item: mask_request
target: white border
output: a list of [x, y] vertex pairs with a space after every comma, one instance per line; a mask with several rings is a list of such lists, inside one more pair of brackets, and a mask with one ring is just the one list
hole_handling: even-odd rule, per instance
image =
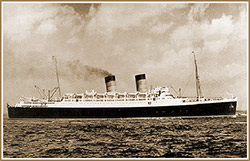
[[249, 3], [246, 1], [204, 1], [200, 2], [194, 1], [35, 1], [31, 2], [27, 1], [20, 1], [22, 2], [16, 1], [5, 1], [1, 3], [56, 3], [54, 4], [61, 3], [91, 3], [107, 3], [116, 4], [135, 3], [141, 4], [142, 3], [148, 3], [150, 4], [159, 3], [157, 4], [162, 3], [193, 3]]
[[1, 37], [1, 148], [2, 146], [1, 151], [1, 159], [5, 158], [3, 156], [3, 110], [4, 112], [3, 108], [4, 110], [3, 99], [3, 71], [4, 73], [3, 68], [3, 30], [4, 32], [3, 25], [3, 4], [1, 1], [1, 34], [2, 32]]
[[247, 35], [248, 37], [246, 43], [247, 49], [246, 54], [247, 52], [247, 61], [246, 59], [247, 67], [247, 90], [246, 88], [247, 92], [247, 100], [248, 98], [247, 105], [247, 159], [249, 159], [249, 1], [247, 4], [247, 14], [248, 12], [247, 17]]
[[248, 160], [249, 158], [249, 123], [248, 125], [249, 119], [249, 99], [247, 102], [247, 107], [248, 105], [247, 112], [247, 158], [4, 158], [3, 155], [3, 107], [4, 109], [3, 102], [3, 58], [4, 60], [3, 50], [4, 46], [3, 45], [3, 37], [4, 33], [3, 20], [3, 4], [14, 3], [54, 3], [52, 4], [65, 3], [63, 4], [71, 3], [113, 3], [117, 4], [136, 3], [140, 4], [145, 3], [155, 4], [156, 3], [246, 3], [247, 5], [247, 34], [248, 36], [246, 44], [247, 46], [247, 78], [247, 98], [249, 98], [249, 52], [248, 54], [249, 48], [249, 1], [226, 1], [228, 2], [220, 1], [204, 1], [200, 2], [192, 1], [180, 1], [176, 2], [172, 1], [156, 1], [152, 2], [142, 1], [132, 1], [134, 2], [128, 1], [123, 2], [103, 1], [71, 1], [51, 1], [45, 2], [47, 1], [23, 2], [15, 1], [7, 2], [3, 2], [1, 0], [1, 34], [1, 67], [1, 115], [1, 148], [1, 160], [219, 160]]

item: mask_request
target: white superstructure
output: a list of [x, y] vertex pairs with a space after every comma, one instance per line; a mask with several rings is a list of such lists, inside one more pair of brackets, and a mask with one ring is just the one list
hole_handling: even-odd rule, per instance
[[93, 90], [91, 91], [87, 91], [84, 93], [79, 94], [73, 93], [67, 93], [61, 98], [56, 98], [52, 100], [42, 99], [31, 97], [33, 98], [22, 98], [20, 102], [15, 105], [15, 107], [73, 107], [94, 107], [92, 108], [99, 107], [114, 107], [112, 108], [119, 107], [141, 107], [164, 106], [169, 106], [190, 105], [208, 103], [226, 102], [236, 100], [236, 98], [229, 99], [215, 98], [206, 99], [204, 98], [198, 100], [187, 98], [181, 98], [175, 97], [169, 92], [168, 88], [164, 87], [158, 87], [143, 93], [139, 92], [131, 93], [123, 92], [125, 93], [116, 92], [112, 92], [98, 93]]

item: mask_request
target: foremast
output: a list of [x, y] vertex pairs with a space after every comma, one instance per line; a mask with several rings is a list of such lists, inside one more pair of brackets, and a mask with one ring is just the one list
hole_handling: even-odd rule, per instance
[[202, 98], [201, 86], [199, 78], [198, 69], [197, 63], [194, 51], [192, 51], [192, 53], [194, 57], [195, 71], [196, 85], [197, 100], [197, 101], [201, 100], [199, 99]]
[[61, 94], [60, 85], [58, 72], [57, 65], [57, 61], [55, 56], [52, 56], [52, 59], [55, 63], [56, 76], [57, 80], [57, 84], [58, 86], [51, 90], [48, 89], [47, 92], [48, 93], [46, 96], [45, 89], [41, 90], [38, 86], [35, 85], [35, 87], [39, 93], [42, 99], [43, 100], [47, 100], [47, 102], [53, 101], [52, 100], [52, 98], [58, 89], [59, 94], [59, 98], [61, 98]]
[[59, 96], [61, 99], [61, 94], [60, 85], [58, 72], [57, 65], [57, 61], [55, 56], [52, 56], [52, 58], [55, 62], [56, 75], [58, 87]]

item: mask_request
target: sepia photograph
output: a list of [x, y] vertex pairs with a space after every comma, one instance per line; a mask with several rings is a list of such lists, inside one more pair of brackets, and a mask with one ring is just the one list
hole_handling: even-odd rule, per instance
[[183, 158], [208, 159], [248, 159], [248, 115], [249, 81], [248, 77], [249, 63], [248, 43], [249, 6], [248, 2], [183, 2], [152, 2], [113, 1], [108, 2], [96, 1], [68, 1], [60, 2], [52, 1], [14, 2], [3, 1], [1, 5], [1, 26], [2, 30], [1, 39], [1, 123], [1, 159], [90, 159], [155, 159], [179, 159]]

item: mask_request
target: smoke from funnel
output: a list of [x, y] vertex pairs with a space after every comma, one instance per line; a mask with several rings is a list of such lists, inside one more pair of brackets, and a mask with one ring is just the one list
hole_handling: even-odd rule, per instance
[[90, 80], [90, 77], [96, 76], [97, 77], [103, 77], [101, 78], [106, 77], [112, 75], [111, 73], [106, 70], [94, 67], [93, 67], [86, 65], [82, 65], [82, 63], [78, 60], [74, 60], [76, 61], [70, 61], [68, 62], [68, 66], [70, 69], [72, 74], [78, 78], [76, 79]]

